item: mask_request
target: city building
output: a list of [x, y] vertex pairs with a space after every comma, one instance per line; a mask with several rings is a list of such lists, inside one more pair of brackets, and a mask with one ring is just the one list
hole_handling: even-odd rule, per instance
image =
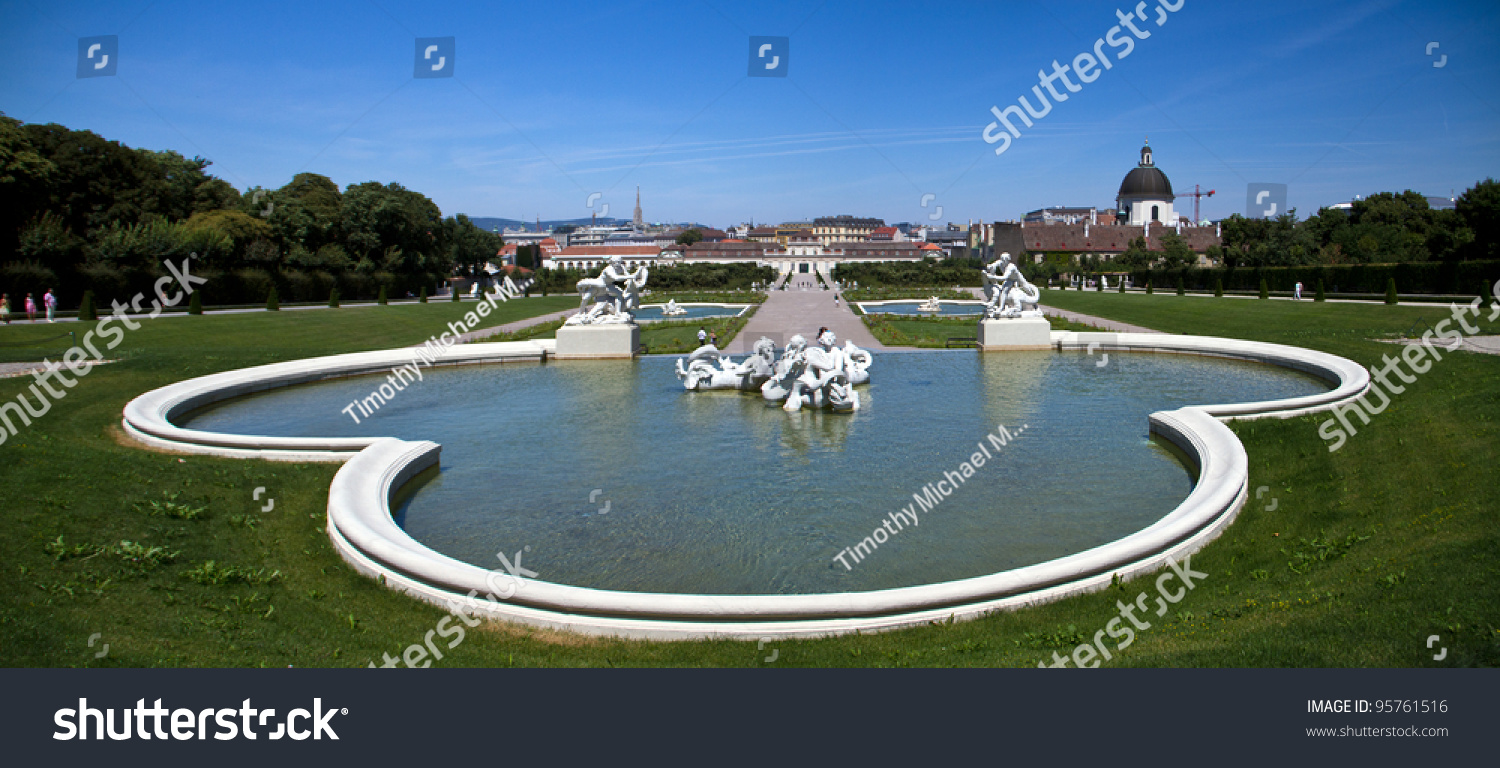
[[1174, 196], [1170, 182], [1165, 174], [1154, 165], [1153, 154], [1148, 141], [1141, 151], [1140, 164], [1128, 173], [1122, 182], [1117, 197], [1117, 223], [1138, 226], [1151, 222], [1158, 222], [1175, 225], [1179, 219], [1173, 209]]
[[838, 242], [861, 241], [867, 240], [875, 229], [886, 226], [882, 219], [872, 218], [859, 218], [849, 215], [841, 215], [829, 217], [819, 217], [812, 222], [812, 232], [825, 246]]
[[[1097, 225], [1099, 209], [1095, 207], [1077, 207], [1057, 206], [1049, 208], [1043, 208], [1027, 213], [1023, 219], [1026, 224], [1069, 224], [1080, 223], [1085, 220]], [[1105, 216], [1110, 217], [1111, 213], [1106, 211]]]

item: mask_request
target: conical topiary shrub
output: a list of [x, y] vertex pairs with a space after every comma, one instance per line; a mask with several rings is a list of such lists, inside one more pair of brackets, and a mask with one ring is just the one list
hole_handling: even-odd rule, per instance
[[1123, 276], [1118, 280], [1117, 293], [1125, 294], [1125, 280]]
[[189, 315], [202, 315], [203, 311], [200, 291], [194, 291], [191, 295], [188, 311]]
[[1500, 297], [1494, 296], [1494, 289], [1483, 280], [1479, 281], [1477, 294], [1480, 301], [1480, 306], [1490, 306], [1500, 301]]
[[92, 290], [85, 290], [82, 297], [80, 307], [78, 312], [78, 316], [81, 321], [93, 321], [97, 319], [97, 313]]
[[1259, 299], [1269, 299], [1269, 290], [1267, 281], [1263, 278], [1260, 282], [1259, 291]]
[[1176, 284], [1176, 294], [1179, 296], [1185, 296], [1185, 287], [1183, 278], [1179, 277]]
[[428, 303], [428, 294], [424, 284], [420, 289], [419, 294], [419, 303]]
[[1326, 299], [1324, 284], [1321, 278], [1319, 279], [1316, 284], [1314, 301], [1319, 302], [1324, 302]]
[[1153, 293], [1153, 285], [1151, 281], [1147, 281], [1146, 285], [1145, 292], [1149, 295]]
[[1398, 295], [1395, 281], [1393, 277], [1388, 279], [1386, 291], [1385, 303], [1389, 305], [1394, 305], [1398, 303]]
[[339, 301], [339, 293], [337, 287], [333, 287], [330, 292], [330, 296], [328, 302], [328, 307], [333, 308], [337, 308], [340, 306]]
[[1214, 297], [1221, 298], [1224, 296], [1223, 287], [1223, 283], [1222, 279], [1216, 280]]
[[456, 282], [451, 285], [450, 301], [455, 302], [460, 302], [460, 292]]
[[387, 289], [385, 285], [381, 285], [378, 292], [377, 300], [377, 304], [382, 305], [388, 305], [388, 300]]
[[277, 290], [273, 285], [269, 291], [266, 301], [265, 309], [268, 311], [279, 311], [279, 298]]

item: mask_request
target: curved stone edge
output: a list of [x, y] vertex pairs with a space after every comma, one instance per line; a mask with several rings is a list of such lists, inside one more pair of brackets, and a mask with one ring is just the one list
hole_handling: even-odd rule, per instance
[[[1226, 356], [1284, 365], [1313, 373], [1336, 384], [1331, 393], [1264, 403], [1196, 406], [1150, 415], [1152, 431], [1179, 446], [1199, 470], [1194, 489], [1176, 509], [1147, 528], [1094, 549], [1021, 569], [938, 584], [868, 592], [807, 595], [726, 596], [612, 592], [528, 580], [517, 589], [507, 575], [497, 586], [491, 572], [444, 556], [417, 543], [393, 523], [390, 497], [404, 482], [437, 462], [440, 449], [435, 443], [366, 437], [330, 487], [328, 534], [341, 555], [356, 569], [423, 600], [507, 620], [589, 634], [656, 639], [813, 637], [888, 630], [945, 620], [973, 618], [997, 610], [1025, 607], [1107, 587], [1116, 576], [1123, 579], [1158, 570], [1169, 558], [1182, 559], [1215, 538], [1238, 514], [1248, 494], [1248, 460], [1238, 439], [1218, 419], [1289, 416], [1326, 410], [1367, 390], [1369, 373], [1349, 360], [1299, 348], [1227, 339], [1165, 335], [1053, 332], [1057, 350], [1095, 348]], [[280, 458], [308, 453], [336, 461], [348, 448], [320, 438], [270, 438], [195, 432], [170, 425], [171, 415], [225, 398], [304, 381], [379, 370], [410, 359], [411, 350], [390, 350], [282, 363], [191, 380], [148, 393], [127, 406], [126, 430], [151, 445], [241, 457]], [[444, 358], [444, 364], [546, 358], [544, 345], [513, 342], [467, 345], [466, 355]], [[514, 589], [508, 600], [471, 599], [503, 590]]]
[[[1152, 429], [1201, 460], [1199, 487], [1171, 514], [1144, 530], [1089, 551], [1014, 571], [946, 583], [872, 592], [779, 596], [724, 596], [610, 592], [528, 580], [518, 586], [510, 579], [436, 553], [409, 539], [391, 520], [387, 500], [402, 482], [437, 462], [437, 445], [384, 439], [362, 452], [338, 473], [330, 492], [328, 533], [338, 551], [356, 570], [419, 599], [447, 608], [540, 627], [588, 634], [662, 640], [718, 638], [816, 637], [891, 630], [936, 622], [974, 618], [991, 612], [1043, 603], [1107, 587], [1116, 578], [1127, 579], [1160, 569], [1169, 557], [1180, 560], [1218, 535], [1234, 518], [1247, 499], [1247, 457], [1231, 431], [1202, 411], [1186, 409], [1152, 415]], [[871, 604], [885, 602], [888, 613], [849, 615], [851, 603]], [[507, 591], [510, 599], [486, 600], [483, 595]]]
[[[345, 461], [380, 438], [299, 438], [227, 434], [182, 428], [173, 423], [173, 419], [195, 409], [234, 397], [326, 379], [376, 373], [419, 360], [414, 347], [311, 358], [234, 370], [182, 381], [141, 394], [124, 407], [122, 425], [127, 435], [154, 449], [237, 458], [257, 458], [284, 461]], [[434, 363], [438, 366], [544, 360], [555, 348], [535, 341], [454, 344]]]
[[1059, 351], [1089, 350], [1168, 353], [1226, 357], [1270, 364], [1311, 374], [1335, 385], [1330, 391], [1307, 396], [1270, 401], [1192, 406], [1222, 419], [1245, 420], [1264, 418], [1290, 418], [1329, 410], [1336, 405], [1363, 395], [1370, 387], [1370, 374], [1364, 367], [1346, 358], [1293, 346], [1215, 337], [1160, 334], [1052, 331], [1052, 344]]

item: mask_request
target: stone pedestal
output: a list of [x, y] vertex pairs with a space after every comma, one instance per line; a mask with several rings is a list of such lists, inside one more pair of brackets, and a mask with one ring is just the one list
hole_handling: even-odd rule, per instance
[[555, 359], [628, 359], [633, 357], [640, 343], [640, 327], [634, 323], [620, 323], [616, 324], [563, 326], [557, 330]]
[[1045, 317], [1021, 317], [1017, 318], [984, 319], [980, 321], [977, 339], [978, 348], [982, 351], [1040, 350], [1051, 349], [1051, 324]]

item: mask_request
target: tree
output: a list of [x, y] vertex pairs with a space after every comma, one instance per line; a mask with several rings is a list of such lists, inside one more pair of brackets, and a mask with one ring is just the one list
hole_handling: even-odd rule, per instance
[[679, 234], [676, 239], [676, 243], [682, 245], [692, 245], [703, 240], [703, 235], [700, 230], [693, 228], [685, 231]]
[[1315, 302], [1322, 302], [1326, 301], [1326, 297], [1323, 280], [1321, 278], [1316, 281], [1315, 298], [1314, 297]]
[[337, 308], [340, 306], [339, 299], [339, 292], [336, 286], [331, 289], [327, 307], [333, 308]]
[[1484, 180], [1477, 183], [1456, 200], [1455, 212], [1471, 232], [1473, 237], [1462, 249], [1464, 257], [1471, 259], [1500, 259], [1500, 183], [1491, 177]]
[[85, 290], [83, 294], [78, 312], [78, 319], [81, 321], [93, 321], [97, 319], [97, 312], [95, 304], [94, 295], [92, 290]]
[[270, 289], [266, 301], [266, 311], [279, 311], [279, 299], [276, 287], [273, 285]]
[[1222, 278], [1216, 279], [1214, 296], [1221, 299], [1224, 295]]
[[1386, 305], [1396, 305], [1399, 299], [1395, 282], [1394, 277], [1388, 278], [1385, 301]]
[[189, 315], [202, 315], [203, 311], [201, 296], [202, 294], [201, 290], [195, 290], [191, 295], [188, 311]]
[[1267, 280], [1261, 279], [1259, 287], [1259, 298], [1263, 300], [1269, 299], [1269, 290]]
[[1179, 276], [1176, 283], [1176, 295], [1181, 296], [1185, 296], [1185, 287], [1183, 278]]
[[1156, 255], [1149, 251], [1144, 237], [1138, 237], [1129, 241], [1126, 251], [1115, 259], [1116, 263], [1129, 269], [1149, 269], [1156, 259]]
[[1194, 265], [1197, 261], [1197, 255], [1176, 232], [1167, 232], [1160, 237], [1163, 249], [1158, 261], [1164, 269], [1180, 269]]
[[428, 293], [425, 284], [420, 288], [418, 302], [420, 303], [428, 303]]
[[382, 305], [388, 305], [387, 287], [382, 283], [379, 288], [377, 299], [377, 304]]

